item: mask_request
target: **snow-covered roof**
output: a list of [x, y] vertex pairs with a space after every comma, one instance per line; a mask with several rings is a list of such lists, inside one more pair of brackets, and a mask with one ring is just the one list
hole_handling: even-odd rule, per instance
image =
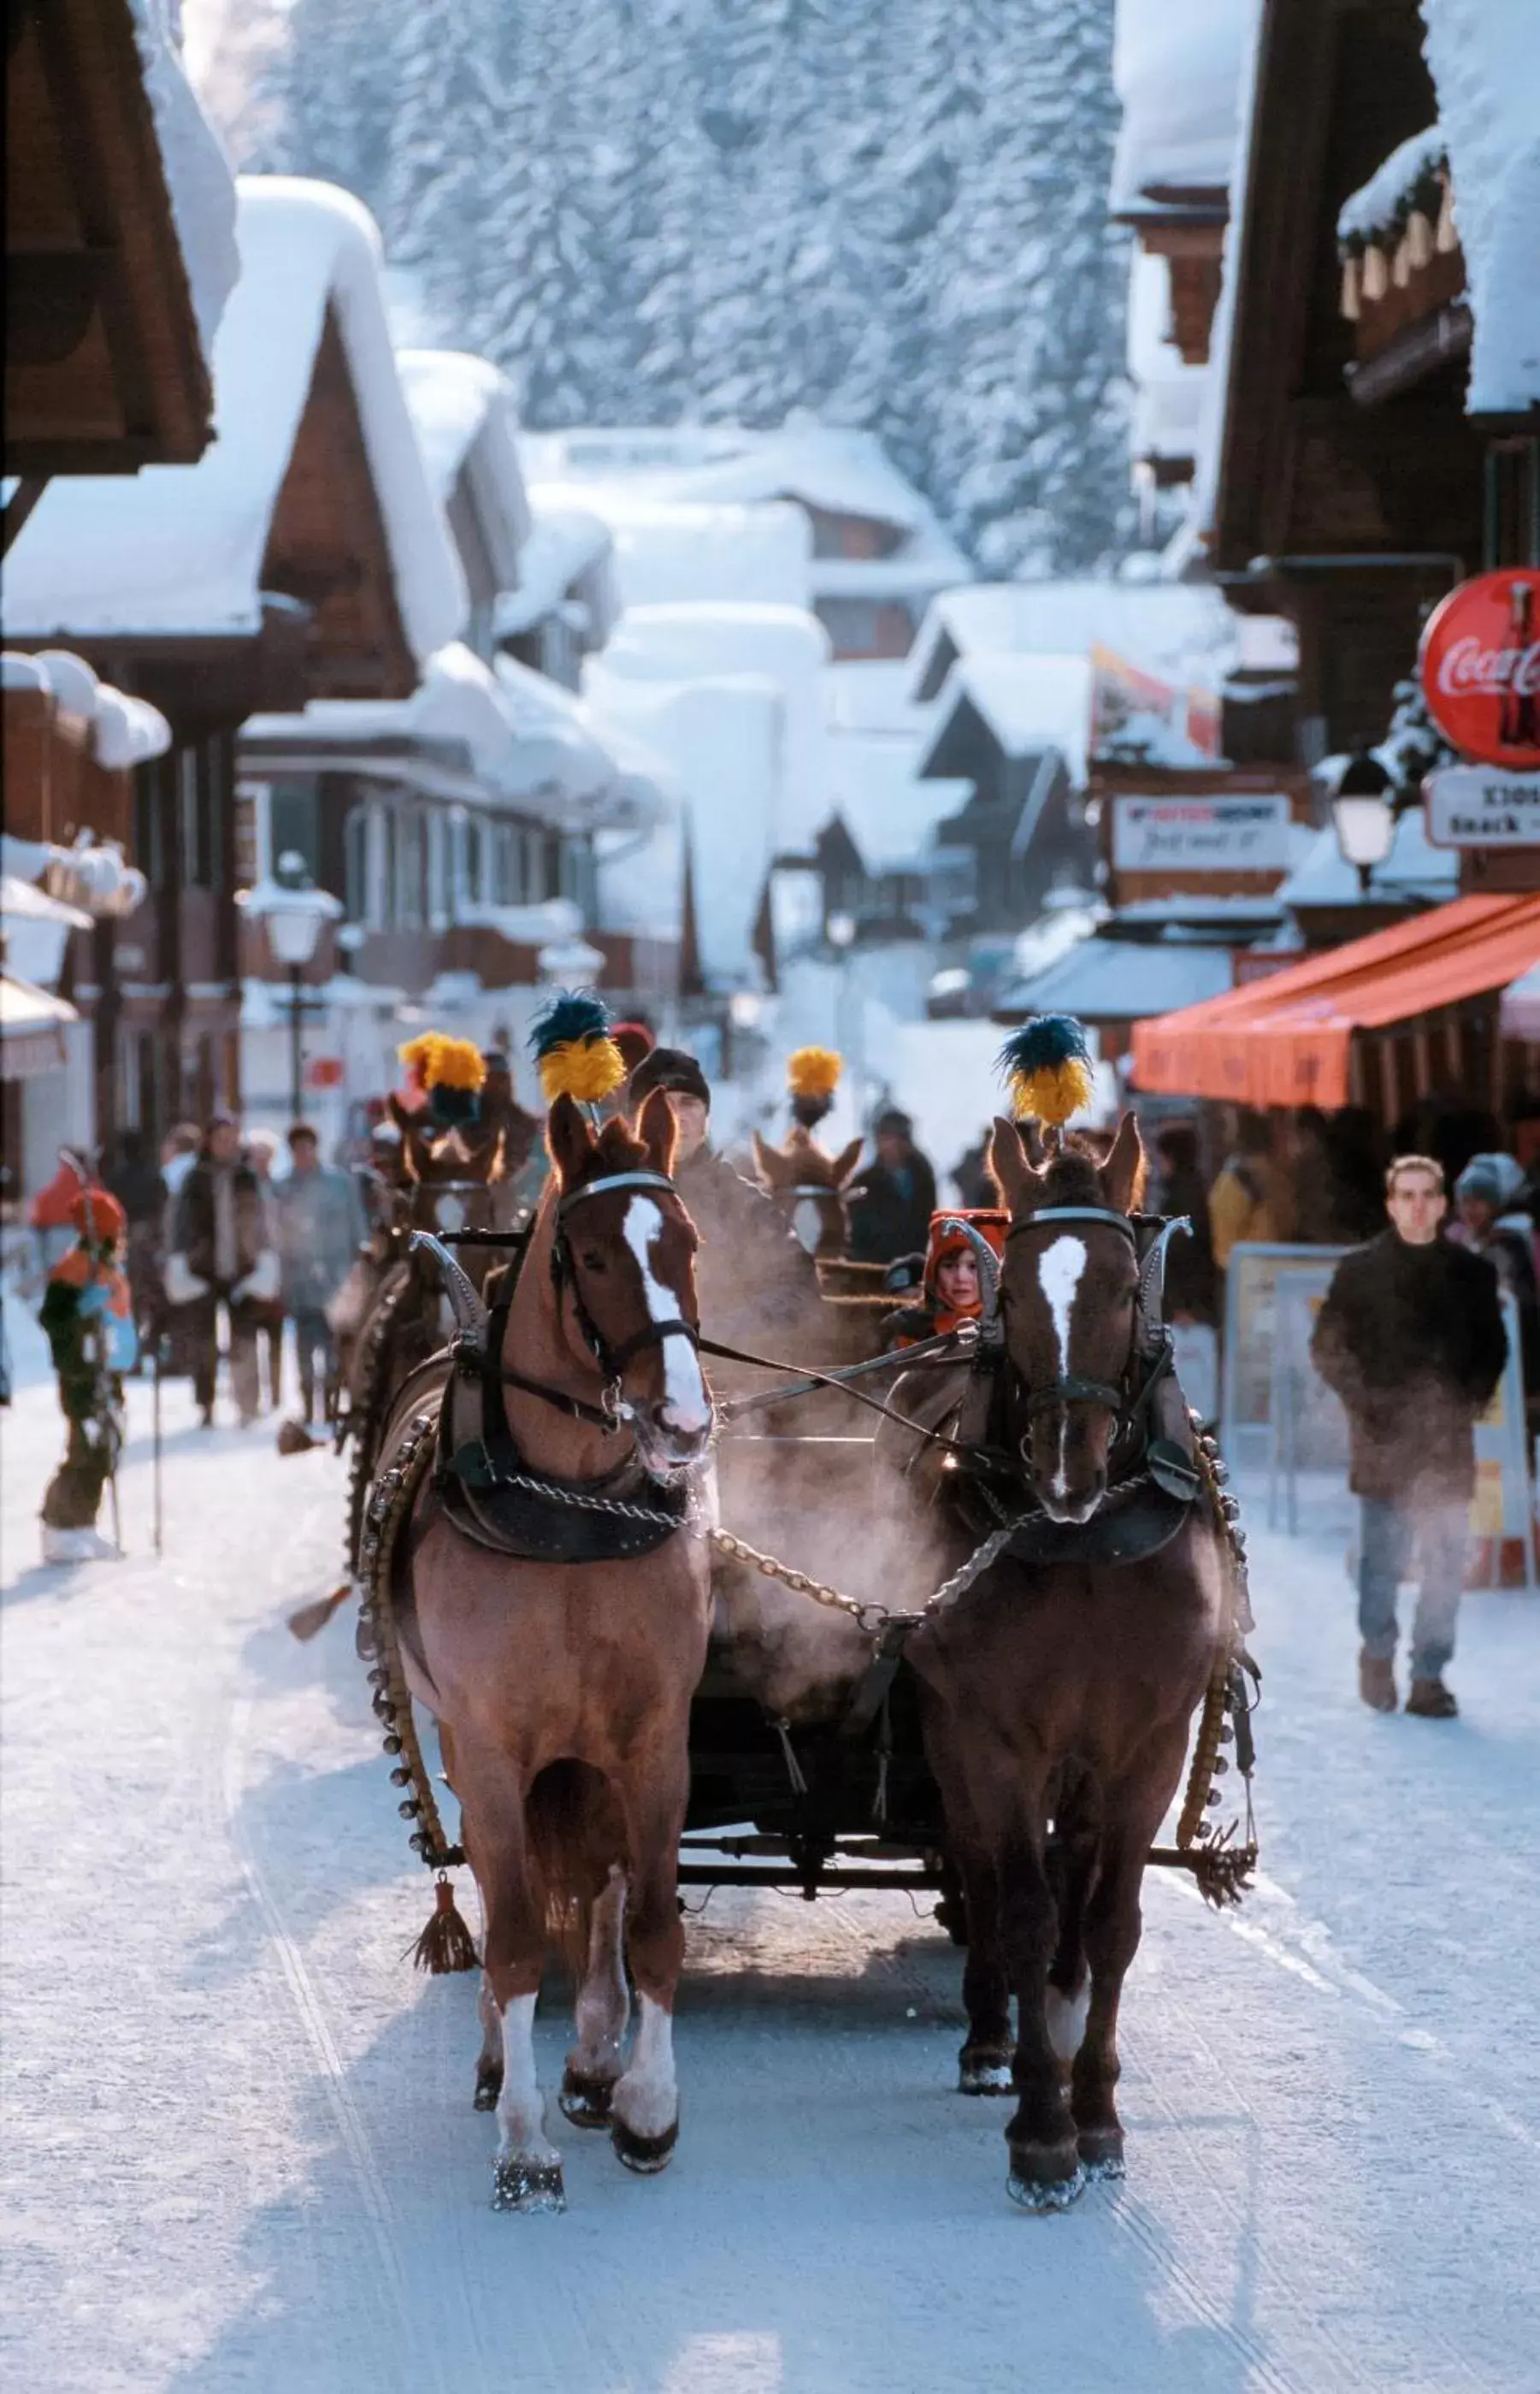
[[452, 642], [430, 657], [417, 690], [406, 700], [313, 700], [298, 714], [253, 716], [241, 729], [247, 753], [268, 746], [362, 750], [412, 743], [461, 754], [485, 797], [563, 820], [636, 819], [641, 773], [631, 774], [636, 787], [619, 792], [617, 766], [581, 702], [556, 684], [505, 657], [489, 669], [463, 643]]
[[162, 713], [147, 702], [100, 681], [86, 663], [72, 652], [49, 649], [30, 654], [9, 651], [0, 654], [0, 688], [31, 689], [51, 695], [60, 714], [89, 725], [91, 753], [104, 769], [122, 771], [166, 753], [172, 743], [171, 727]]
[[178, 243], [186, 269], [193, 311], [205, 361], [212, 361], [216, 332], [240, 270], [236, 236], [236, 191], [230, 164], [188, 79], [181, 53], [178, 0], [130, 0], [136, 40]]
[[1536, 267], [1540, 209], [1540, 59], [1533, 0], [1422, 0], [1426, 55], [1437, 90], [1440, 129], [1447, 143], [1455, 209], [1474, 322], [1467, 410], [1477, 414], [1520, 413], [1540, 402], [1540, 272]]
[[910, 688], [916, 696], [936, 691], [954, 653], [966, 657], [986, 652], [1023, 657], [1088, 651], [1094, 644], [1108, 647], [1141, 670], [1181, 684], [1195, 678], [1215, 689], [1238, 659], [1236, 620], [1215, 585], [1198, 583], [1084, 581], [974, 585], [949, 590], [933, 601], [909, 656]]
[[793, 504], [668, 499], [621, 481], [540, 484], [533, 494], [539, 506], [568, 511], [586, 508], [602, 520], [612, 540], [615, 578], [622, 609], [685, 602], [726, 601], [806, 607], [810, 594], [811, 530], [805, 514]]
[[1223, 191], [1229, 184], [1246, 53], [1259, 16], [1258, 0], [1118, 0], [1114, 49], [1114, 81], [1124, 110], [1112, 171], [1111, 202], [1116, 212], [1137, 212], [1150, 193]]
[[594, 646], [604, 644], [620, 609], [613, 580], [611, 533], [603, 520], [590, 509], [549, 504], [539, 492], [530, 491], [531, 526], [520, 557], [517, 586], [501, 595], [496, 611], [496, 631], [500, 637], [517, 637], [553, 614], [577, 585], [587, 584], [595, 595], [588, 599], [592, 618], [588, 626]]
[[1390, 856], [1375, 869], [1367, 894], [1361, 889], [1356, 870], [1344, 860], [1334, 830], [1323, 829], [1314, 834], [1303, 861], [1277, 889], [1277, 900], [1291, 908], [1344, 907], [1418, 900], [1442, 903], [1456, 893], [1459, 880], [1459, 851], [1434, 848], [1428, 840], [1421, 809], [1412, 809], [1398, 817]]
[[938, 825], [961, 809], [973, 786], [966, 779], [916, 779], [914, 743], [870, 733], [845, 732], [830, 739], [829, 779], [830, 814], [843, 822], [869, 875], [917, 870]]
[[1056, 750], [1077, 782], [1085, 780], [1094, 675], [1089, 660], [1082, 654], [1023, 655], [990, 651], [961, 656], [948, 673], [935, 710], [934, 727], [916, 770], [925, 772], [959, 704], [967, 700], [984, 719], [1003, 752], [1011, 758]]
[[1220, 292], [1210, 327], [1208, 368], [1200, 423], [1191, 512], [1185, 536], [1194, 550], [1201, 547], [1202, 536], [1211, 529], [1217, 504], [1228, 406], [1231, 369], [1249, 183], [1263, 16], [1254, 0], [1246, 0], [1244, 38], [1240, 56], [1228, 181], [1231, 204], [1222, 240]]
[[717, 604], [693, 603], [629, 609], [602, 654], [606, 677], [671, 685], [748, 677], [777, 692], [780, 710], [771, 835], [778, 850], [805, 843], [827, 816], [827, 767], [822, 678], [828, 656], [828, 637], [815, 618], [799, 608], [724, 602]]
[[484, 359], [455, 351], [409, 349], [397, 352], [397, 366], [431, 479], [440, 504], [446, 506], [463, 472], [468, 473], [488, 542], [489, 561], [501, 587], [513, 589], [519, 580], [521, 549], [529, 533], [531, 520], [520, 466], [513, 388], [502, 373]]
[[831, 732], [878, 732], [919, 742], [931, 722], [933, 708], [913, 699], [909, 690], [910, 671], [907, 659], [854, 659], [829, 662], [823, 677], [827, 722]]
[[1441, 125], [1435, 124], [1397, 145], [1373, 175], [1341, 204], [1337, 224], [1338, 238], [1341, 243], [1364, 243], [1393, 229], [1403, 217], [1413, 193], [1447, 161], [1447, 143]]
[[280, 178], [239, 178], [240, 274], [213, 348], [216, 437], [195, 466], [145, 467], [137, 477], [59, 477], [51, 481], [6, 560], [6, 620], [11, 632], [151, 635], [253, 634], [261, 628], [261, 576], [272, 520], [305, 408], [328, 309], [333, 310], [351, 372], [406, 638], [420, 664], [459, 632], [466, 610], [463, 580], [401, 389], [387, 331], [381, 285], [379, 235], [367, 211], [348, 194], [326, 184]]
[[894, 467], [875, 434], [795, 418], [777, 432], [731, 426], [587, 429], [525, 436], [526, 464], [531, 482], [564, 484], [608, 517], [623, 493], [658, 501], [757, 506], [789, 498], [819, 512], [864, 517], [903, 536], [894, 553], [883, 559], [816, 558], [809, 560], [809, 586], [816, 596], [908, 597], [969, 578], [969, 562], [946, 535], [927, 501]]
[[1175, 937], [1148, 941], [1093, 936], [1079, 941], [1064, 959], [1031, 978], [1007, 986], [998, 1007], [1001, 1015], [1044, 1011], [1066, 1012], [1093, 1019], [1136, 1019], [1177, 1010], [1220, 994], [1233, 986], [1233, 970], [1231, 947]]

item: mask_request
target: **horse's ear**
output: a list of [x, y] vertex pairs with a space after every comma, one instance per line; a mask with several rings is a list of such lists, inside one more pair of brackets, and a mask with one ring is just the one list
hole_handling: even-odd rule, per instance
[[636, 1135], [646, 1151], [649, 1169], [672, 1178], [677, 1144], [677, 1123], [666, 1093], [655, 1088], [645, 1100], [636, 1124]]
[[591, 1154], [595, 1144], [592, 1129], [576, 1101], [563, 1093], [553, 1101], [547, 1117], [545, 1132], [548, 1150], [563, 1190], [570, 1188]]
[[865, 1143], [864, 1137], [858, 1134], [832, 1161], [832, 1186], [842, 1190], [858, 1167]]
[[756, 1167], [768, 1190], [773, 1190], [789, 1182], [791, 1172], [787, 1158], [776, 1148], [766, 1143], [757, 1129], [751, 1135]]
[[1013, 1216], [1030, 1210], [1040, 1201], [1042, 1176], [1030, 1164], [1018, 1125], [1005, 1118], [995, 1118], [989, 1154], [990, 1168]]
[[1127, 1214], [1138, 1210], [1144, 1190], [1146, 1158], [1139, 1125], [1132, 1112], [1124, 1114], [1102, 1168], [1103, 1192], [1112, 1209]]

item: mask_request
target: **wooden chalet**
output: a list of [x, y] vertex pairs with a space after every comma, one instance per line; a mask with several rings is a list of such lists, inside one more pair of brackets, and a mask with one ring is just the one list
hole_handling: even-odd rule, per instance
[[1454, 585], [1483, 566], [1522, 559], [1533, 506], [1533, 439], [1520, 461], [1467, 415], [1466, 328], [1452, 289], [1460, 269], [1437, 219], [1410, 242], [1404, 267], [1343, 269], [1338, 217], [1402, 145], [1428, 133], [1439, 114], [1416, 0], [1272, 0], [1262, 15], [1249, 163], [1236, 254], [1233, 312], [1225, 357], [1216, 362], [1227, 381], [1209, 557], [1235, 606], [1291, 616], [1299, 633], [1299, 704], [1306, 758], [1377, 743], [1388, 730], [1393, 684], [1410, 672], [1426, 611]]
[[236, 731], [246, 716], [326, 695], [406, 696], [424, 657], [459, 628], [464, 592], [391, 365], [373, 226], [353, 200], [322, 185], [247, 179], [240, 187], [241, 277], [214, 345], [217, 438], [196, 465], [148, 468], [131, 482], [90, 477], [55, 483], [45, 494], [7, 561], [7, 638], [33, 651], [66, 642], [105, 677], [158, 708], [172, 728], [169, 751], [136, 770], [129, 852], [150, 884], [145, 903], [128, 918], [98, 922], [76, 967], [75, 994], [93, 1020], [99, 1138], [131, 1125], [157, 1134], [175, 1119], [241, 1104], [241, 943], [234, 892], [249, 873], [237, 822]]
[[128, 0], [22, 0], [8, 9], [6, 87], [6, 274], [5, 468], [18, 481], [5, 509], [7, 549], [50, 478], [61, 474], [134, 474], [148, 464], [193, 463], [212, 438], [213, 391], [207, 355], [221, 305], [235, 274], [230, 175], [173, 53]]
[[1083, 656], [1014, 656], [991, 653], [959, 657], [950, 669], [936, 702], [933, 729], [914, 769], [919, 781], [960, 780], [972, 784], [965, 804], [934, 829], [935, 888], [947, 912], [948, 936], [1016, 932], [1037, 917], [1053, 888], [1090, 881], [1093, 862], [1082, 800], [1090, 706], [1090, 667]]

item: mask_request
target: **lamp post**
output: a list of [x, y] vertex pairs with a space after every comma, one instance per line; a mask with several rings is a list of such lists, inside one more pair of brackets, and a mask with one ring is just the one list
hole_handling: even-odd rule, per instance
[[1394, 844], [1396, 822], [1390, 778], [1385, 768], [1372, 755], [1359, 754], [1336, 762], [1330, 803], [1335, 833], [1342, 857], [1357, 873], [1361, 895], [1368, 895], [1375, 869], [1388, 861]]
[[273, 877], [241, 894], [240, 902], [248, 917], [265, 923], [272, 959], [286, 969], [289, 994], [290, 1069], [290, 1119], [297, 1122], [303, 1111], [303, 984], [305, 969], [314, 958], [323, 925], [339, 917], [344, 911], [340, 901], [315, 886], [302, 855], [288, 849], [279, 858]]

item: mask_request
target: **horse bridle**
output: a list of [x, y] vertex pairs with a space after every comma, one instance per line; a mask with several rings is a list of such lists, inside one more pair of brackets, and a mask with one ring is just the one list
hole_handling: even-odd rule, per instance
[[[671, 1177], [649, 1170], [637, 1169], [600, 1177], [564, 1195], [556, 1207], [556, 1231], [553, 1245], [553, 1274], [559, 1297], [564, 1285], [570, 1290], [579, 1327], [607, 1383], [600, 1416], [606, 1427], [618, 1427], [620, 1417], [620, 1385], [623, 1374], [639, 1354], [673, 1337], [685, 1337], [698, 1353], [700, 1339], [698, 1325], [678, 1317], [661, 1322], [649, 1321], [618, 1346], [611, 1345], [588, 1310], [565, 1224], [571, 1210], [591, 1197], [628, 1190], [657, 1190], [677, 1197], [677, 1186]], [[513, 1385], [534, 1387], [516, 1379]]]
[[[1051, 1381], [1032, 1386], [1022, 1384], [1021, 1392], [1028, 1415], [1058, 1402], [1088, 1402], [1100, 1404], [1121, 1417], [1127, 1410], [1124, 1388], [1063, 1371]], [[1137, 1258], [1139, 1238], [1129, 1217], [1107, 1207], [1067, 1205], [1038, 1209], [1020, 1222], [1012, 1222], [1006, 1233], [1006, 1244], [1013, 1238], [1049, 1223], [1072, 1222], [1112, 1228], [1127, 1239]], [[1139, 1285], [1142, 1296], [1142, 1274]]]

